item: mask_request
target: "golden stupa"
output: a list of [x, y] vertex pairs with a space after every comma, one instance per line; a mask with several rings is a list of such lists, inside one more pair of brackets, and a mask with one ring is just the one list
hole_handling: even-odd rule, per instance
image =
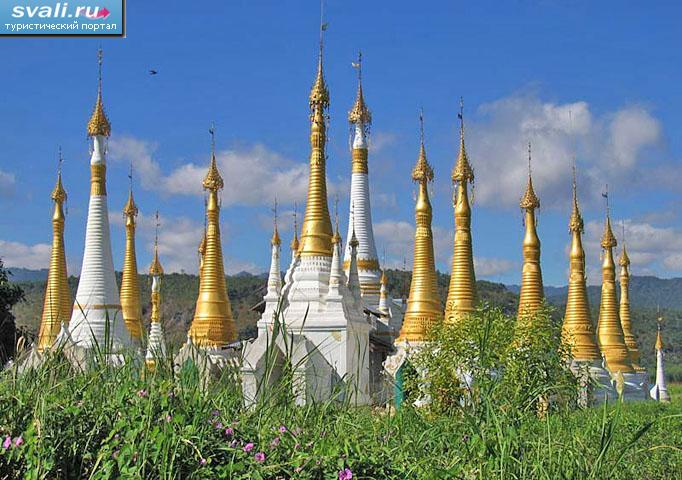
[[208, 199], [206, 209], [205, 249], [201, 259], [199, 292], [194, 317], [188, 333], [189, 337], [194, 344], [201, 347], [218, 348], [223, 347], [237, 338], [236, 326], [233, 319], [230, 302], [227, 293], [219, 224], [219, 207], [218, 192], [225, 185], [217, 167], [214, 144], [212, 141], [212, 149], [209, 169], [203, 181], [203, 188], [208, 191]]
[[475, 308], [476, 296], [476, 284], [473, 260], [471, 226], [471, 207], [468, 192], [468, 185], [474, 181], [474, 173], [470, 165], [465, 146], [463, 111], [463, 102], [460, 102], [460, 143], [458, 159], [452, 172], [451, 178], [456, 190], [454, 205], [454, 212], [455, 230], [451, 274], [445, 309], [445, 322], [454, 322], [459, 315], [473, 312]]
[[329, 93], [324, 80], [322, 54], [322, 42], [320, 45], [317, 75], [311, 91], [309, 99], [311, 127], [310, 140], [311, 147], [308, 191], [306, 208], [302, 227], [300, 243], [298, 252], [300, 256], [332, 256], [332, 241], [333, 231], [327, 201], [326, 172], [326, 155], [325, 151], [326, 139], [326, 127], [327, 115], [326, 110], [329, 106]]
[[541, 306], [544, 296], [542, 274], [540, 262], [540, 254], [541, 244], [537, 232], [537, 219], [535, 210], [540, 208], [540, 202], [534, 191], [531, 173], [531, 144], [528, 143], [528, 178], [526, 191], [520, 201], [520, 208], [525, 211], [525, 234], [523, 242], [523, 262], [518, 314], [519, 318], [533, 314]]
[[[60, 331], [62, 324], [68, 324], [72, 313], [72, 305], [71, 294], [68, 284], [68, 278], [63, 236], [65, 220], [63, 205], [67, 198], [67, 194], [62, 185], [61, 168], [60, 168], [55, 186], [51, 194], [51, 198], [54, 202], [54, 208], [52, 220], [53, 230], [53, 238], [49, 269], [37, 346], [37, 351], [42, 352], [53, 345]], [[60, 166], [62, 161], [60, 152]]]
[[573, 205], [569, 225], [569, 230], [572, 237], [569, 256], [570, 260], [567, 302], [562, 329], [563, 341], [571, 348], [571, 357], [577, 361], [593, 362], [601, 359], [600, 353], [596, 341], [595, 331], [591, 319], [587, 293], [585, 265], [585, 254], [582, 242], [582, 235], [584, 231], [584, 223], [580, 213], [577, 195], [577, 187], [576, 176], [574, 167], [573, 178]]
[[135, 242], [136, 218], [138, 214], [138, 209], [135, 203], [131, 185], [128, 198], [123, 210], [125, 218], [126, 242], [120, 294], [120, 299], [124, 321], [130, 335], [133, 340], [140, 340], [143, 330], [142, 315], [138, 271], [137, 266]]
[[434, 173], [426, 158], [423, 129], [423, 118], [419, 116], [422, 123], [420, 148], [418, 160], [413, 170], [412, 175], [413, 180], [418, 183], [418, 193], [415, 210], [416, 223], [414, 248], [413, 271], [407, 305], [401, 330], [396, 342], [419, 342], [425, 340], [428, 330], [442, 319], [441, 303], [438, 296], [433, 243], [432, 222], [432, 207], [429, 200], [428, 189], [428, 183], [433, 180]]
[[604, 232], [601, 242], [603, 252], [601, 297], [597, 335], [599, 347], [606, 361], [606, 367], [612, 375], [634, 372], [625, 341], [618, 313], [618, 304], [616, 296], [615, 273], [615, 264], [613, 256], [613, 248], [618, 244], [612, 231], [608, 206]]
[[619, 314], [625, 342], [627, 347], [631, 363], [633, 367], [636, 371], [644, 371], [643, 367], [639, 366], [640, 354], [635, 337], [632, 331], [631, 317], [629, 297], [629, 293], [630, 273], [629, 269], [630, 265], [630, 261], [623, 239], [623, 245], [619, 261], [620, 271], [620, 275], [619, 279], [620, 285], [620, 303]]

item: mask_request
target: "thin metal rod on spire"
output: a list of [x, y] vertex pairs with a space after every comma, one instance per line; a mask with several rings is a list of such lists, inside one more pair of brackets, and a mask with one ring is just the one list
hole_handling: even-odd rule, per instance
[[420, 129], [420, 141], [421, 145], [424, 145], [424, 116], [423, 107], [420, 107], [419, 115]]
[[132, 193], [133, 185], [133, 163], [132, 159], [131, 159], [129, 167], [129, 171], [128, 178], [129, 178], [130, 190]]
[[529, 178], [530, 178], [532, 174], [531, 161], [531, 143], [529, 140], [528, 145], [528, 170]]
[[158, 246], [158, 238], [160, 223], [159, 213], [158, 208], [155, 213], [155, 250]]
[[211, 153], [215, 155], [215, 122], [211, 122], [211, 124], [209, 128], [209, 133], [211, 136]]
[[63, 159], [62, 148], [60, 144], [58, 147], [58, 169], [57, 171], [58, 175], [61, 175], [62, 169]]
[[353, 62], [351, 63], [352, 67], [357, 69], [358, 71], [358, 83], [361, 84], [362, 78], [362, 53], [359, 49], [358, 54], [358, 58], [357, 62]]
[[460, 99], [460, 109], [458, 115], [458, 117], [460, 121], [460, 130], [463, 135], [464, 129], [464, 122], [463, 117], [464, 105], [463, 96], [461, 96]]
[[602, 193], [602, 197], [606, 198], [605, 199], [606, 205], [606, 213], [607, 217], [610, 217], [610, 212], [609, 197], [608, 184], [605, 184], [605, 192]]
[[278, 212], [277, 213], [278, 204], [277, 197], [275, 196], [273, 208], [272, 210], [273, 214], [273, 220], [274, 228], [277, 228]]
[[103, 54], [103, 50], [101, 46], [101, 44], [98, 49], [98, 86], [101, 93], [102, 85], [102, 74]]
[[320, 0], [320, 24], [319, 55], [319, 60], [322, 61], [323, 47], [323, 39], [324, 41], [323, 33], [327, 28], [328, 24], [324, 20], [324, 0]]

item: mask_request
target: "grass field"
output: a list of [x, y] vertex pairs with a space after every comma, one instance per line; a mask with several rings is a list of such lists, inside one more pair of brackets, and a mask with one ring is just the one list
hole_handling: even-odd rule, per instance
[[274, 394], [251, 409], [244, 409], [235, 384], [227, 378], [203, 388], [194, 370], [186, 367], [177, 377], [161, 365], [153, 374], [132, 361], [123, 368], [95, 368], [84, 374], [71, 372], [65, 363], [55, 360], [47, 368], [19, 377], [6, 370], [0, 379], [0, 478], [175, 478], [224, 478], [247, 479], [272, 478], [331, 479], [347, 478], [360, 479], [515, 479], [682, 479], [682, 384], [670, 385], [673, 401], [669, 406], [648, 401], [550, 414], [544, 420], [531, 413], [488, 410], [472, 416], [436, 416], [405, 407], [395, 414], [334, 402], [298, 407]]

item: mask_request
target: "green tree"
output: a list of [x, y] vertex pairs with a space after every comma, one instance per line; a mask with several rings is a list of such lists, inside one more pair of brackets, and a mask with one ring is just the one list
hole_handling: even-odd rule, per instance
[[24, 293], [20, 286], [9, 283], [9, 276], [11, 273], [4, 266], [2, 259], [0, 259], [0, 361], [3, 365], [9, 359], [13, 357], [16, 343], [16, 334], [15, 319], [12, 313], [12, 307], [18, 302], [24, 298]]

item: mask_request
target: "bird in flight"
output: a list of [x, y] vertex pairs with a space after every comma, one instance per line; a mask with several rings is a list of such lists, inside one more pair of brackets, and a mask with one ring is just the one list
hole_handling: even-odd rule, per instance
[[150, 75], [154, 75], [158, 74], [158, 71], [153, 69], [150, 69], [149, 72]]

